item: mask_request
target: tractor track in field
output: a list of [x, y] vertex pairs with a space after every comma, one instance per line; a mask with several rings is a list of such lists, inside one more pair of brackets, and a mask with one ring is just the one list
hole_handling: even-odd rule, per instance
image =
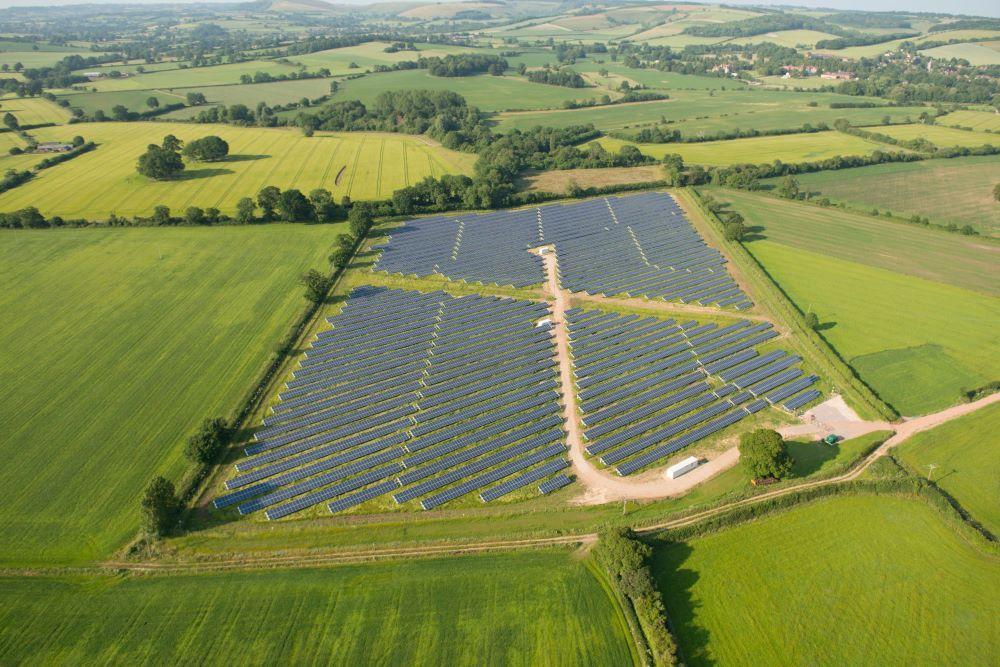
[[[316, 567], [331, 565], [425, 557], [451, 556], [560, 546], [592, 544], [597, 538], [597, 532], [586, 532], [566, 535], [517, 539], [443, 543], [363, 549], [336, 549], [300, 555], [267, 555], [218, 560], [136, 561], [109, 561], [98, 564], [94, 569], [140, 573], [175, 573], [205, 571]], [[1000, 401], [999, 392], [973, 402], [957, 405], [939, 412], [914, 418], [892, 425], [895, 433], [851, 470], [837, 476], [784, 487], [691, 514], [654, 523], [635, 526], [634, 531], [647, 534], [684, 527], [721, 515], [731, 510], [809, 489], [852, 481], [893, 448], [916, 434], [943, 424]], [[24, 573], [39, 574], [38, 569]]]

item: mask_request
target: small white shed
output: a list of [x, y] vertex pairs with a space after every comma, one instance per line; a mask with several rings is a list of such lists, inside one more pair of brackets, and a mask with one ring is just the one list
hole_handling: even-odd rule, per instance
[[544, 318], [536, 321], [536, 328], [547, 327], [551, 327], [552, 323], [551, 318]]
[[691, 456], [667, 468], [666, 475], [669, 479], [675, 479], [688, 472], [696, 468], [701, 463], [697, 457]]

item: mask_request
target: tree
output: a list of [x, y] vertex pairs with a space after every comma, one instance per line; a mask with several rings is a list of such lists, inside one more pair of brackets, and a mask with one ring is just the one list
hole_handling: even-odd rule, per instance
[[236, 210], [236, 220], [238, 224], [250, 224], [254, 222], [254, 212], [256, 208], [256, 205], [252, 199], [248, 197], [244, 197], [237, 201]]
[[794, 199], [798, 198], [799, 192], [799, 183], [793, 176], [786, 176], [781, 182], [778, 189], [778, 192], [781, 197], [788, 199]]
[[341, 209], [334, 201], [331, 194], [328, 190], [321, 188], [310, 191], [309, 198], [315, 210], [316, 218], [321, 222], [331, 222], [343, 218], [343, 213]]
[[167, 533], [173, 525], [180, 509], [180, 504], [173, 483], [159, 475], [151, 481], [145, 491], [140, 504], [143, 528], [152, 535], [158, 537]]
[[188, 207], [185, 212], [185, 223], [189, 225], [200, 225], [205, 223], [205, 217], [203, 209], [196, 207]]
[[742, 241], [745, 235], [746, 230], [744, 224], [740, 221], [732, 221], [724, 223], [724, 232], [726, 240], [737, 242]]
[[149, 108], [154, 109], [158, 108], [160, 105], [158, 98], [151, 96], [146, 100], [146, 104]]
[[184, 156], [195, 161], [209, 162], [221, 160], [227, 156], [229, 152], [229, 146], [227, 142], [219, 137], [214, 135], [211, 135], [188, 142], [183, 151]]
[[363, 238], [369, 231], [373, 223], [373, 214], [369, 206], [362, 204], [357, 204], [352, 207], [348, 216], [349, 228], [351, 234], [357, 238]]
[[277, 206], [281, 219], [290, 222], [297, 222], [313, 220], [315, 216], [315, 211], [311, 202], [297, 189], [290, 189], [281, 193]]
[[204, 94], [199, 92], [189, 92], [186, 96], [186, 101], [189, 106], [198, 106], [202, 105], [206, 103], [206, 98]]
[[301, 282], [306, 286], [305, 298], [314, 303], [320, 303], [325, 299], [331, 283], [330, 278], [314, 269], [301, 276]]
[[197, 432], [190, 437], [185, 447], [185, 455], [193, 463], [201, 465], [212, 463], [229, 442], [232, 435], [232, 429], [226, 420], [221, 418], [209, 418], [204, 421]]
[[129, 120], [130, 113], [127, 107], [123, 105], [116, 105], [111, 108], [112, 118], [117, 121], [125, 121]]
[[274, 219], [275, 213], [281, 193], [280, 189], [274, 186], [266, 186], [259, 191], [257, 197], [257, 203], [261, 210], [262, 217], [266, 220]]
[[168, 135], [164, 138], [162, 147], [151, 144], [147, 147], [147, 151], [138, 158], [137, 171], [144, 176], [157, 180], [166, 180], [175, 176], [184, 169], [184, 164], [178, 151], [181, 145], [180, 141], [172, 135]]
[[8, 112], [3, 115], [3, 121], [5, 126], [12, 130], [17, 130], [19, 127], [19, 123], [16, 117], [12, 113]]
[[813, 330], [817, 329], [819, 325], [819, 321], [818, 317], [815, 313], [810, 311], [806, 314], [804, 318], [806, 326]]
[[164, 205], [157, 205], [153, 211], [152, 219], [153, 224], [160, 226], [172, 224], [170, 209]]
[[78, 147], [82, 146], [85, 142], [84, 137], [77, 135], [72, 138], [71, 142], [74, 147]]
[[739, 442], [740, 464], [751, 479], [775, 478], [780, 479], [787, 476], [791, 472], [793, 461], [789, 455], [785, 443], [780, 434], [773, 430], [767, 429], [758, 429], [742, 434]]

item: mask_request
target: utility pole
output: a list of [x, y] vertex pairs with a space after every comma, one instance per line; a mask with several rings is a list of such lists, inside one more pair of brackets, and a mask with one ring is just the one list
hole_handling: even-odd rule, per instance
[[931, 477], [934, 469], [938, 467], [936, 464], [929, 464], [926, 466], [928, 469], [928, 475], [927, 477], [928, 481], [931, 481]]

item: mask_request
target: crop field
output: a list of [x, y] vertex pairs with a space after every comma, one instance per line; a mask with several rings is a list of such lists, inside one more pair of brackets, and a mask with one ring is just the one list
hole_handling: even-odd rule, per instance
[[67, 56], [77, 54], [85, 57], [94, 55], [93, 52], [83, 49], [56, 47], [51, 46], [34, 51], [30, 49], [30, 44], [24, 44], [24, 50], [16, 50], [18, 43], [7, 43], [0, 52], [0, 64], [8, 64], [12, 70], [16, 64], [20, 63], [27, 69], [53, 66]]
[[934, 58], [953, 59], [963, 59], [974, 65], [1000, 65], [1000, 42], [981, 42], [979, 43], [964, 43], [945, 45], [919, 52], [923, 55]]
[[0, 114], [9, 112], [15, 116], [21, 126], [51, 123], [62, 123], [69, 119], [70, 113], [56, 104], [44, 98], [29, 98], [5, 97], [0, 100]]
[[[175, 88], [172, 92], [183, 97], [190, 92], [199, 92], [204, 94], [209, 105], [216, 104], [230, 105], [235, 104], [244, 104], [253, 109], [260, 101], [270, 105], [283, 104], [300, 101], [303, 97], [313, 99], [329, 93], [331, 79], [316, 78], [256, 84], [239, 84], [220, 86], [209, 86], [201, 88]], [[195, 115], [204, 107], [191, 107], [183, 110]]]
[[[838, 221], [850, 223], [853, 216], [800, 205], [791, 210], [762, 201], [744, 201], [726, 191], [724, 199], [739, 204], [733, 208], [743, 214], [750, 227], [764, 230], [746, 246], [802, 312], [812, 309], [820, 318], [822, 334], [885, 401], [906, 415], [923, 414], [958, 402], [960, 388], [978, 386], [1000, 374], [997, 328], [1000, 299], [980, 292], [883, 268], [886, 258], [864, 261], [865, 257], [841, 254], [835, 247], [839, 236], [820, 234], [818, 225], [833, 229]], [[911, 251], [930, 262], [938, 251], [933, 237], [907, 239], [911, 232], [934, 233], [942, 245], [948, 247], [948, 234], [909, 228], [901, 224], [879, 230], [877, 220], [869, 232], [863, 226], [846, 229], [839, 238], [845, 243], [861, 241], [874, 250], [880, 237], [904, 239]], [[815, 216], [811, 227], [823, 245], [821, 250], [796, 247], [786, 236], [784, 243], [770, 238], [769, 228], [780, 238], [782, 224], [792, 225]], [[992, 249], [964, 253], [953, 246], [952, 261], [982, 261]], [[784, 212], [796, 221], [777, 223]], [[892, 256], [894, 242], [881, 251]]]
[[[8, 160], [18, 160], [24, 156], [13, 156], [9, 155], [9, 151], [13, 148], [24, 148], [27, 144], [16, 132], [2, 132], [0, 135], [0, 164], [4, 164]], [[0, 107], [0, 112], [3, 112], [2, 107]]]
[[661, 181], [664, 176], [660, 166], [639, 166], [641, 167], [624, 168], [552, 170], [526, 174], [522, 179], [524, 187], [529, 190], [558, 193], [564, 193], [573, 185], [584, 188]]
[[0, 662], [172, 663], [417, 664], [537, 664], [627, 665], [634, 664], [623, 616], [581, 560], [563, 551], [531, 551], [521, 553], [380, 563], [319, 569], [279, 570], [138, 577], [29, 577], [0, 579]]
[[485, 111], [497, 111], [527, 109], [561, 108], [564, 101], [594, 99], [607, 91], [591, 88], [576, 89], [534, 83], [517, 76], [497, 76], [484, 75], [464, 77], [442, 77], [432, 76], [424, 70], [406, 70], [396, 72], [378, 73], [343, 82], [333, 99], [337, 101], [359, 100], [368, 105], [372, 104], [380, 93], [393, 90], [420, 89], [453, 91], [465, 97], [469, 105]]
[[985, 131], [1000, 132], [1000, 114], [991, 112], [982, 111], [958, 110], [937, 118], [936, 125], [963, 127], [967, 127], [979, 131]]
[[875, 655], [882, 664], [934, 665], [941, 664], [989, 664], [1000, 649], [1000, 635], [996, 634], [995, 601], [1000, 592], [1000, 569], [995, 558], [962, 539], [932, 508], [909, 498], [860, 496], [823, 500], [689, 541], [665, 544], [656, 548], [653, 569], [671, 622], [687, 664], [779, 664], [794, 656], [807, 662], [812, 655], [834, 664], [867, 664]]
[[4, 428], [0, 436], [0, 452], [5, 460], [0, 479], [8, 494], [0, 512], [0, 559], [9, 564], [89, 561], [106, 558], [138, 529], [137, 497], [153, 475], [162, 473], [176, 480], [188, 464], [181, 458], [182, 444], [203, 418], [227, 414], [245, 394], [304, 303], [297, 282], [301, 272], [324, 266], [331, 242], [344, 226], [275, 225], [251, 227], [75, 230], [10, 232], [0, 248], [0, 275], [7, 287], [0, 301], [6, 323], [0, 332], [0, 368], [5, 379], [0, 394], [4, 409]]
[[[1000, 534], [1000, 489], [997, 484], [1000, 474], [1000, 460], [996, 435], [1000, 429], [1000, 405], [993, 405], [949, 423], [919, 434], [894, 449], [896, 456], [920, 475], [930, 474], [933, 481], [956, 500], [972, 517], [994, 535]], [[929, 470], [928, 465], [936, 466]]]
[[[862, 210], [891, 211], [894, 215], [906, 218], [916, 214], [938, 224], [970, 225], [982, 234], [995, 236], [1000, 234], [1000, 205], [993, 196], [993, 188], [1000, 179], [1000, 156], [977, 156], [972, 157], [877, 165], [795, 176], [803, 189]], [[764, 183], [777, 186], [781, 179], [770, 179]]]
[[790, 48], [796, 48], [800, 47], [811, 48], [820, 40], [837, 38], [835, 35], [812, 30], [785, 30], [761, 34], [749, 37], [736, 38], [727, 43], [740, 44], [759, 44], [767, 42]]
[[[359, 73], [378, 65], [388, 65], [405, 61], [415, 61], [422, 57], [443, 57], [450, 54], [473, 53], [481, 50], [458, 46], [420, 43], [415, 44], [418, 51], [399, 51], [387, 54], [384, 49], [391, 45], [387, 42], [368, 42], [356, 46], [333, 49], [306, 54], [289, 56], [289, 60], [307, 66], [311, 71], [326, 67], [333, 75]], [[357, 68], [350, 68], [351, 63], [357, 64]]]
[[172, 88], [214, 85], [239, 84], [241, 74], [254, 74], [258, 72], [265, 72], [276, 76], [299, 71], [300, 67], [270, 60], [259, 60], [239, 63], [150, 72], [128, 77], [100, 79], [86, 84], [87, 88], [100, 92], [130, 90], [141, 90], [163, 88]]
[[[266, 184], [283, 188], [296, 187], [305, 192], [321, 187], [329, 189], [338, 200], [345, 194], [356, 200], [386, 198], [395, 190], [431, 175], [469, 172], [476, 156], [450, 151], [421, 138], [398, 134], [351, 133], [323, 134], [308, 138], [293, 130], [168, 123], [95, 123], [37, 130], [34, 134], [43, 140], [67, 140], [77, 133], [100, 144], [98, 149], [41, 173], [37, 178], [0, 196], [0, 209], [9, 210], [36, 204], [45, 214], [103, 219], [113, 211], [120, 215], [148, 215], [156, 205], [163, 204], [178, 212], [189, 206], [214, 207], [231, 214], [240, 197], [253, 196]], [[152, 181], [134, 172], [137, 159], [149, 143], [160, 143], [164, 135], [172, 133], [184, 141], [208, 135], [218, 135], [230, 144], [230, 157], [223, 162], [190, 165], [180, 178], [172, 181]]]
[[[806, 123], [816, 125], [824, 121], [830, 126], [837, 118], [846, 118], [856, 125], [879, 124], [886, 115], [893, 123], [917, 118], [924, 109], [916, 107], [857, 109], [830, 109], [829, 103], [843, 100], [839, 95], [790, 91], [735, 90], [714, 92], [684, 90], [670, 93], [670, 100], [614, 105], [579, 109], [499, 114], [497, 118], [501, 132], [515, 128], [523, 130], [539, 125], [555, 127], [592, 123], [600, 130], [606, 131], [640, 127], [647, 124], [669, 122], [661, 127], [666, 130], [678, 129], [685, 136], [694, 136], [738, 129], [795, 129]], [[809, 102], [817, 102], [819, 106], [811, 107]]]
[[994, 134], [966, 131], [952, 128], [921, 124], [911, 124], [880, 128], [877, 131], [899, 140], [905, 140], [924, 139], [939, 147], [946, 147], [957, 146], [972, 147], [981, 146], [985, 144], [1000, 145], [1000, 137]]
[[583, 61], [573, 68], [583, 73], [598, 77], [601, 70], [607, 70], [609, 74], [618, 76], [643, 85], [652, 90], [731, 90], [745, 89], [746, 85], [741, 81], [711, 76], [691, 75], [645, 68], [641, 69], [628, 67], [621, 63], [607, 62], [598, 63], [587, 61]]
[[741, 163], [768, 162], [778, 160], [789, 163], [816, 161], [838, 156], [866, 155], [883, 145], [833, 131], [693, 143], [643, 144], [606, 137], [596, 140], [609, 151], [616, 151], [625, 145], [634, 145], [644, 154], [659, 159], [669, 154], [680, 154], [685, 162], [714, 166], [723, 166]]

